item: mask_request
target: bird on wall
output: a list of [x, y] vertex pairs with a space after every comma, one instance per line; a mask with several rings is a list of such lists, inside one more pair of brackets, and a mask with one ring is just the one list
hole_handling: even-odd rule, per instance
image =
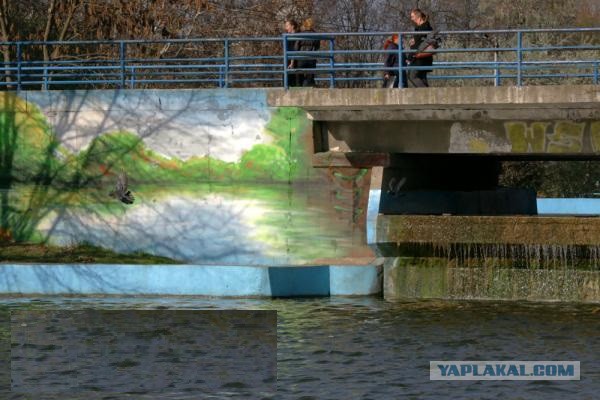
[[115, 189], [109, 193], [109, 196], [117, 199], [126, 204], [133, 204], [134, 200], [134, 197], [130, 190], [128, 190], [128, 180], [127, 176], [125, 172], [121, 172], [118, 177], [116, 182]]

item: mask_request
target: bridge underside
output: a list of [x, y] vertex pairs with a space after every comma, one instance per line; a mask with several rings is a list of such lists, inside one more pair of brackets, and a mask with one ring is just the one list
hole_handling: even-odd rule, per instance
[[320, 89], [273, 91], [269, 94], [269, 103], [278, 106], [301, 106], [312, 117], [314, 149], [313, 162], [314, 167], [384, 167], [379, 187], [382, 194], [379, 211], [383, 214], [536, 215], [536, 193], [532, 190], [517, 188], [498, 188], [500, 162], [506, 160], [581, 160], [600, 159], [600, 86], [481, 87], [406, 89]]
[[600, 154], [600, 85], [580, 85], [574, 86], [435, 88], [390, 90], [391, 89], [343, 89], [273, 90], [267, 95], [271, 106], [300, 106], [308, 112], [314, 123], [314, 145], [316, 166], [352, 164], [388, 166], [391, 154], [472, 154], [494, 156], [504, 159], [560, 159], [569, 158], [582, 159], [597, 158]]

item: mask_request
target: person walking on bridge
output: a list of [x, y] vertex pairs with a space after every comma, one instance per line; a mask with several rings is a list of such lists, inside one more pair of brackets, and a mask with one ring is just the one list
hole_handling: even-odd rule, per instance
[[[420, 32], [428, 32], [433, 30], [426, 14], [418, 8], [411, 9], [410, 17], [415, 26], [415, 31]], [[407, 63], [412, 67], [423, 67], [432, 66], [433, 58], [433, 53], [427, 52], [409, 53]], [[430, 70], [421, 69], [417, 70], [409, 70], [408, 74], [408, 81], [409, 87], [428, 87], [427, 73], [432, 71]], [[409, 43], [410, 50], [419, 50], [421, 47], [427, 35], [425, 34], [415, 34]]]
[[[293, 34], [297, 33], [299, 29], [299, 25], [297, 21], [290, 17], [285, 20], [284, 28], [286, 34]], [[298, 47], [298, 41], [292, 39], [291, 41], [289, 36], [285, 43], [287, 52], [296, 51]], [[298, 77], [297, 73], [288, 73], [288, 86], [293, 87], [298, 86], [299, 77]], [[287, 69], [292, 69], [297, 68], [297, 60], [293, 59], [288, 60], [288, 64]]]
[[[306, 37], [298, 41], [298, 51], [307, 52], [314, 52], [320, 50], [320, 39], [310, 37]], [[315, 82], [315, 76], [314, 72], [304, 71], [299, 74], [299, 86], [308, 87], [314, 86]], [[316, 68], [317, 62], [316, 58], [311, 58], [307, 55], [303, 55], [300, 59], [297, 60], [297, 68], [306, 69], [312, 69]], [[302, 33], [314, 33], [314, 24], [312, 18], [308, 18], [302, 23], [301, 30]]]
[[[385, 69], [384, 75], [383, 88], [398, 88], [399, 84], [398, 74], [399, 62], [398, 54], [399, 44], [399, 38], [398, 34], [394, 34], [391, 38], [387, 39], [384, 44], [383, 49], [389, 51], [393, 51], [392, 53], [388, 53], [384, 65]], [[406, 71], [403, 70], [402, 75], [403, 88], [407, 87], [407, 80]], [[406, 67], [406, 60], [405, 53], [402, 53], [402, 65]], [[391, 70], [387, 68], [393, 68]]]

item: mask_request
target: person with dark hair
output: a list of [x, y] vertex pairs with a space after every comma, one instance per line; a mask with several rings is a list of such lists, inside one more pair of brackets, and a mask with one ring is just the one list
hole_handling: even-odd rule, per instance
[[[308, 52], [318, 51], [320, 48], [320, 40], [315, 38], [305, 37], [298, 41], [297, 51]], [[299, 86], [307, 87], [314, 86], [315, 82], [315, 74], [307, 71], [303, 71], [299, 73]], [[317, 60], [303, 54], [297, 61], [297, 68], [304, 69], [312, 69], [316, 68]], [[315, 33], [312, 18], [309, 18], [303, 22], [301, 28], [301, 32], [306, 33]]]
[[[420, 32], [428, 32], [433, 30], [426, 14], [417, 8], [411, 10], [410, 16], [411, 20], [415, 25], [415, 31]], [[410, 66], [419, 67], [423, 67], [432, 66], [433, 60], [433, 53], [429, 52], [416, 52], [414, 53], [410, 53], [407, 58], [407, 62]], [[417, 70], [409, 70], [407, 76], [409, 87], [428, 87], [427, 73], [432, 71], [430, 70], [421, 69]], [[415, 34], [409, 43], [410, 50], [420, 50], [427, 34]]]
[[[293, 34], [298, 32], [299, 25], [297, 21], [290, 17], [285, 20], [284, 28], [286, 34]], [[299, 78], [297, 73], [288, 73], [288, 86], [292, 87], [299, 86]], [[286, 52], [296, 51], [298, 47], [298, 41], [292, 40], [288, 37], [288, 39], [286, 42]], [[297, 60], [288, 59], [287, 69], [292, 69], [297, 68]]]

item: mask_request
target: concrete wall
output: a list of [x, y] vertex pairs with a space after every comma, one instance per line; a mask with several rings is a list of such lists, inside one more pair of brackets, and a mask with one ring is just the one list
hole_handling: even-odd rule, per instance
[[[0, 201], [0, 239], [20, 241], [44, 241], [65, 246], [86, 242], [122, 253], [147, 252], [197, 264], [228, 265], [316, 265], [368, 263], [374, 254], [365, 244], [366, 201], [370, 175], [366, 170], [350, 169], [342, 171], [314, 170], [309, 162], [312, 151], [311, 123], [301, 109], [290, 107], [270, 107], [267, 103], [267, 91], [250, 89], [204, 90], [63, 91], [4, 93], [0, 96], [0, 132], [4, 144], [0, 180], [3, 195]], [[136, 199], [133, 205], [127, 206], [108, 196], [121, 172], [128, 174], [130, 187]]]

